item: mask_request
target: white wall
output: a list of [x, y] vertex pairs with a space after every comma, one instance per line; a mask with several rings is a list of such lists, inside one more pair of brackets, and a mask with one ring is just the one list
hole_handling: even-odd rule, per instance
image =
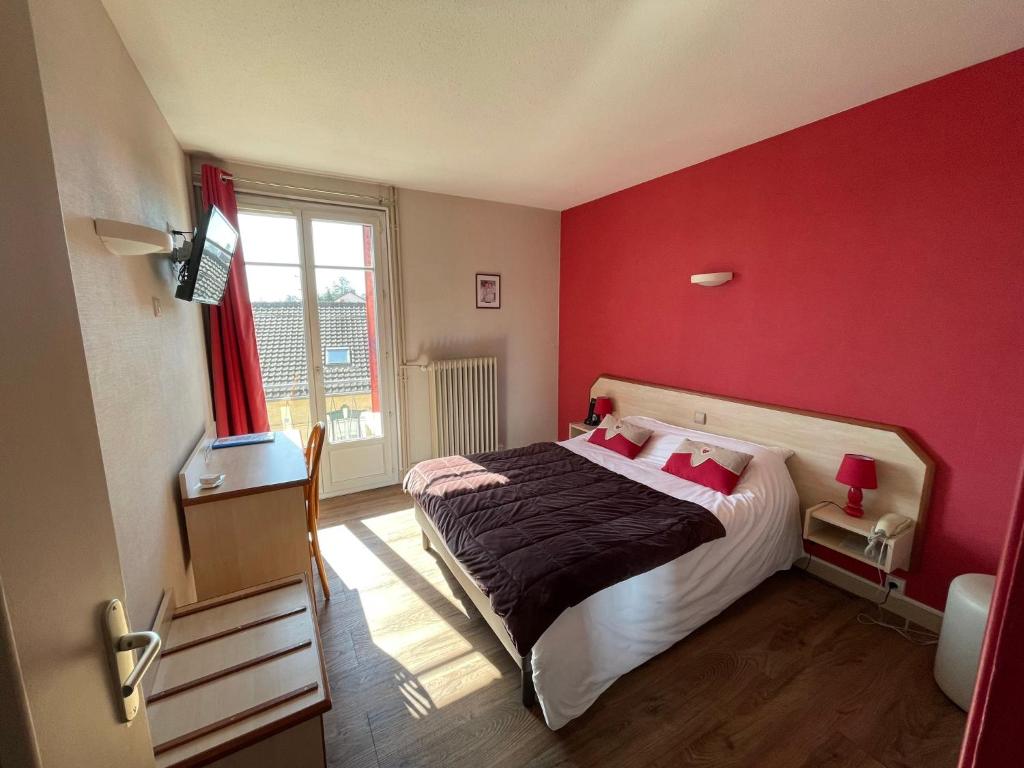
[[[401, 256], [406, 361], [497, 355], [499, 367], [499, 432], [502, 443], [510, 448], [557, 437], [558, 282], [559, 278], [560, 216], [559, 212], [403, 189], [398, 191], [398, 213]], [[413, 368], [408, 373], [407, 390], [410, 462], [431, 456], [427, 375]], [[501, 273], [502, 307], [498, 310], [475, 308], [475, 273]]]
[[[37, 754], [44, 766], [131, 766], [152, 764], [152, 747], [144, 716], [128, 728], [119, 722], [99, 612], [107, 599], [124, 595], [111, 508], [57, 186], [28, 3], [24, 0], [0, 2], [0, 102], [6, 109], [0, 123], [0, 181], [3, 185], [0, 219], [0, 399], [6, 406], [0, 425], [0, 589], [7, 601], [0, 645], [0, 681], [23, 688], [24, 697], [0, 684], [0, 759], [6, 768], [35, 765]], [[23, 706], [11, 707], [17, 695]]]
[[[99, 1], [75, 2], [73, 10], [58, 0], [33, 0], [32, 9], [43, 89], [57, 178], [109, 498], [113, 510], [130, 615], [136, 627], [150, 624], [165, 586], [174, 588], [179, 603], [192, 598], [194, 591], [185, 555], [186, 535], [176, 500], [176, 474], [211, 416], [200, 308], [173, 298], [174, 281], [167, 257], [117, 257], [107, 251], [94, 233], [93, 218], [103, 217], [162, 228], [191, 229], [187, 161]], [[153, 298], [160, 300], [162, 316], [154, 317]], [[58, 436], [60, 424], [50, 424]]]

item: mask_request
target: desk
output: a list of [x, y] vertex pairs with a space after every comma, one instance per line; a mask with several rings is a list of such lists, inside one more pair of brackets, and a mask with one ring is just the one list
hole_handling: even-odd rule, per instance
[[[197, 445], [178, 475], [198, 600], [204, 600], [300, 572], [311, 573], [304, 493], [308, 480], [304, 456], [296, 435], [278, 431], [273, 442], [211, 450], [207, 453], [206, 447], [214, 438], [207, 434]], [[226, 480], [216, 489], [202, 489], [199, 485], [200, 474], [225, 473]]]

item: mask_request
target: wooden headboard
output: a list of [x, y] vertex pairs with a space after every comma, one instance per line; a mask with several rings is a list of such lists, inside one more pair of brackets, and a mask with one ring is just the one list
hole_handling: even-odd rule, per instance
[[[615, 414], [619, 416], [647, 416], [678, 426], [767, 445], [783, 446], [796, 452], [787, 463], [804, 509], [826, 500], [845, 503], [846, 488], [834, 479], [844, 453], [859, 453], [876, 458], [879, 489], [865, 491], [865, 507], [879, 513], [898, 512], [916, 521], [914, 553], [919, 552], [934, 471], [934, 462], [903, 428], [899, 427], [695, 392], [603, 374], [591, 386], [591, 397], [607, 396], [612, 398]], [[706, 424], [694, 423], [695, 412], [706, 413]]]

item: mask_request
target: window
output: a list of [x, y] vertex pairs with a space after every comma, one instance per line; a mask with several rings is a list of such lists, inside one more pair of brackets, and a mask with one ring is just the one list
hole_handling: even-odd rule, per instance
[[325, 363], [328, 365], [346, 365], [350, 364], [350, 349], [347, 347], [327, 347], [325, 350]]
[[298, 429], [304, 444], [316, 419], [311, 417], [310, 405], [303, 275], [300, 260], [300, 218], [294, 213], [286, 210], [255, 207], [239, 211], [239, 228], [244, 247], [244, 261], [268, 414], [271, 431]]

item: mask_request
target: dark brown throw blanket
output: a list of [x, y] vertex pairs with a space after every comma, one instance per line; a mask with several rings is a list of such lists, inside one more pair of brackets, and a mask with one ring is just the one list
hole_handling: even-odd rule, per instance
[[495, 613], [501, 617], [517, 650], [524, 656], [561, 613], [603, 589], [668, 562], [726, 533], [718, 518], [693, 502], [681, 501], [612, 472], [554, 443], [540, 443], [513, 450], [429, 460], [415, 465], [406, 478], [406, 488], [437, 529], [449, 549], [488, 598]]

